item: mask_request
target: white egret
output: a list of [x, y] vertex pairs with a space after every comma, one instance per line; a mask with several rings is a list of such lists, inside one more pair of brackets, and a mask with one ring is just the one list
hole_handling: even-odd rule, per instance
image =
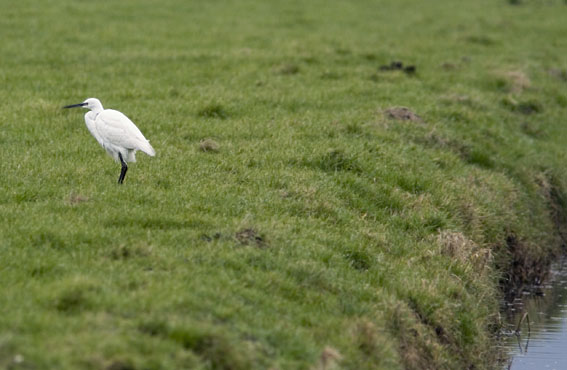
[[127, 162], [135, 162], [135, 152], [139, 150], [151, 156], [155, 156], [155, 150], [134, 123], [126, 116], [122, 113], [118, 111], [110, 109], [104, 109], [100, 101], [95, 98], [88, 98], [82, 103], [64, 106], [63, 108], [68, 108], [81, 107], [91, 110], [85, 114], [85, 122], [88, 129], [98, 142], [107, 152], [111, 156], [118, 162], [120, 162], [122, 167], [118, 183], [122, 184], [125, 176], [128, 169]]

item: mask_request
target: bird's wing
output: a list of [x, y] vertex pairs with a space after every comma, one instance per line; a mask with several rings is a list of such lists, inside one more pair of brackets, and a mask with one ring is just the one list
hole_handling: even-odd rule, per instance
[[142, 150], [149, 144], [141, 132], [129, 118], [119, 111], [107, 109], [97, 115], [96, 122], [97, 131], [103, 140], [113, 145], [129, 149], [135, 149]]

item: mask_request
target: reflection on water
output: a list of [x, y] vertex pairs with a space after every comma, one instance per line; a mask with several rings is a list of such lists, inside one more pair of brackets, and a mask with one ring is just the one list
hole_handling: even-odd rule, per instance
[[[507, 320], [509, 324], [506, 331], [509, 335], [503, 344], [510, 355], [511, 359], [505, 368], [513, 370], [519, 370], [550, 369], [563, 370], [567, 369], [567, 259], [564, 259], [553, 267], [551, 280], [547, 285], [539, 287], [536, 294], [527, 294], [515, 300], [509, 307]], [[514, 334], [518, 328], [518, 323], [521, 323], [518, 334]]]

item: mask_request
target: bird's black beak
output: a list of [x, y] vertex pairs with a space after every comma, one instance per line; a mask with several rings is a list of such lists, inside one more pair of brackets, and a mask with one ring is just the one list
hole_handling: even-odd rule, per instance
[[88, 104], [84, 102], [82, 103], [81, 103], [70, 105], [65, 106], [62, 108], [67, 108], [82, 107]]

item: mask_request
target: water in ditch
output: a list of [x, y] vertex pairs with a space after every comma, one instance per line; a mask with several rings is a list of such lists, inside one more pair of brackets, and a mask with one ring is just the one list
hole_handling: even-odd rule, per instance
[[518, 370], [567, 370], [567, 259], [563, 258], [552, 267], [551, 276], [548, 283], [538, 287], [509, 303], [505, 314], [507, 323], [503, 333], [505, 337], [502, 344], [509, 357], [503, 369]]

